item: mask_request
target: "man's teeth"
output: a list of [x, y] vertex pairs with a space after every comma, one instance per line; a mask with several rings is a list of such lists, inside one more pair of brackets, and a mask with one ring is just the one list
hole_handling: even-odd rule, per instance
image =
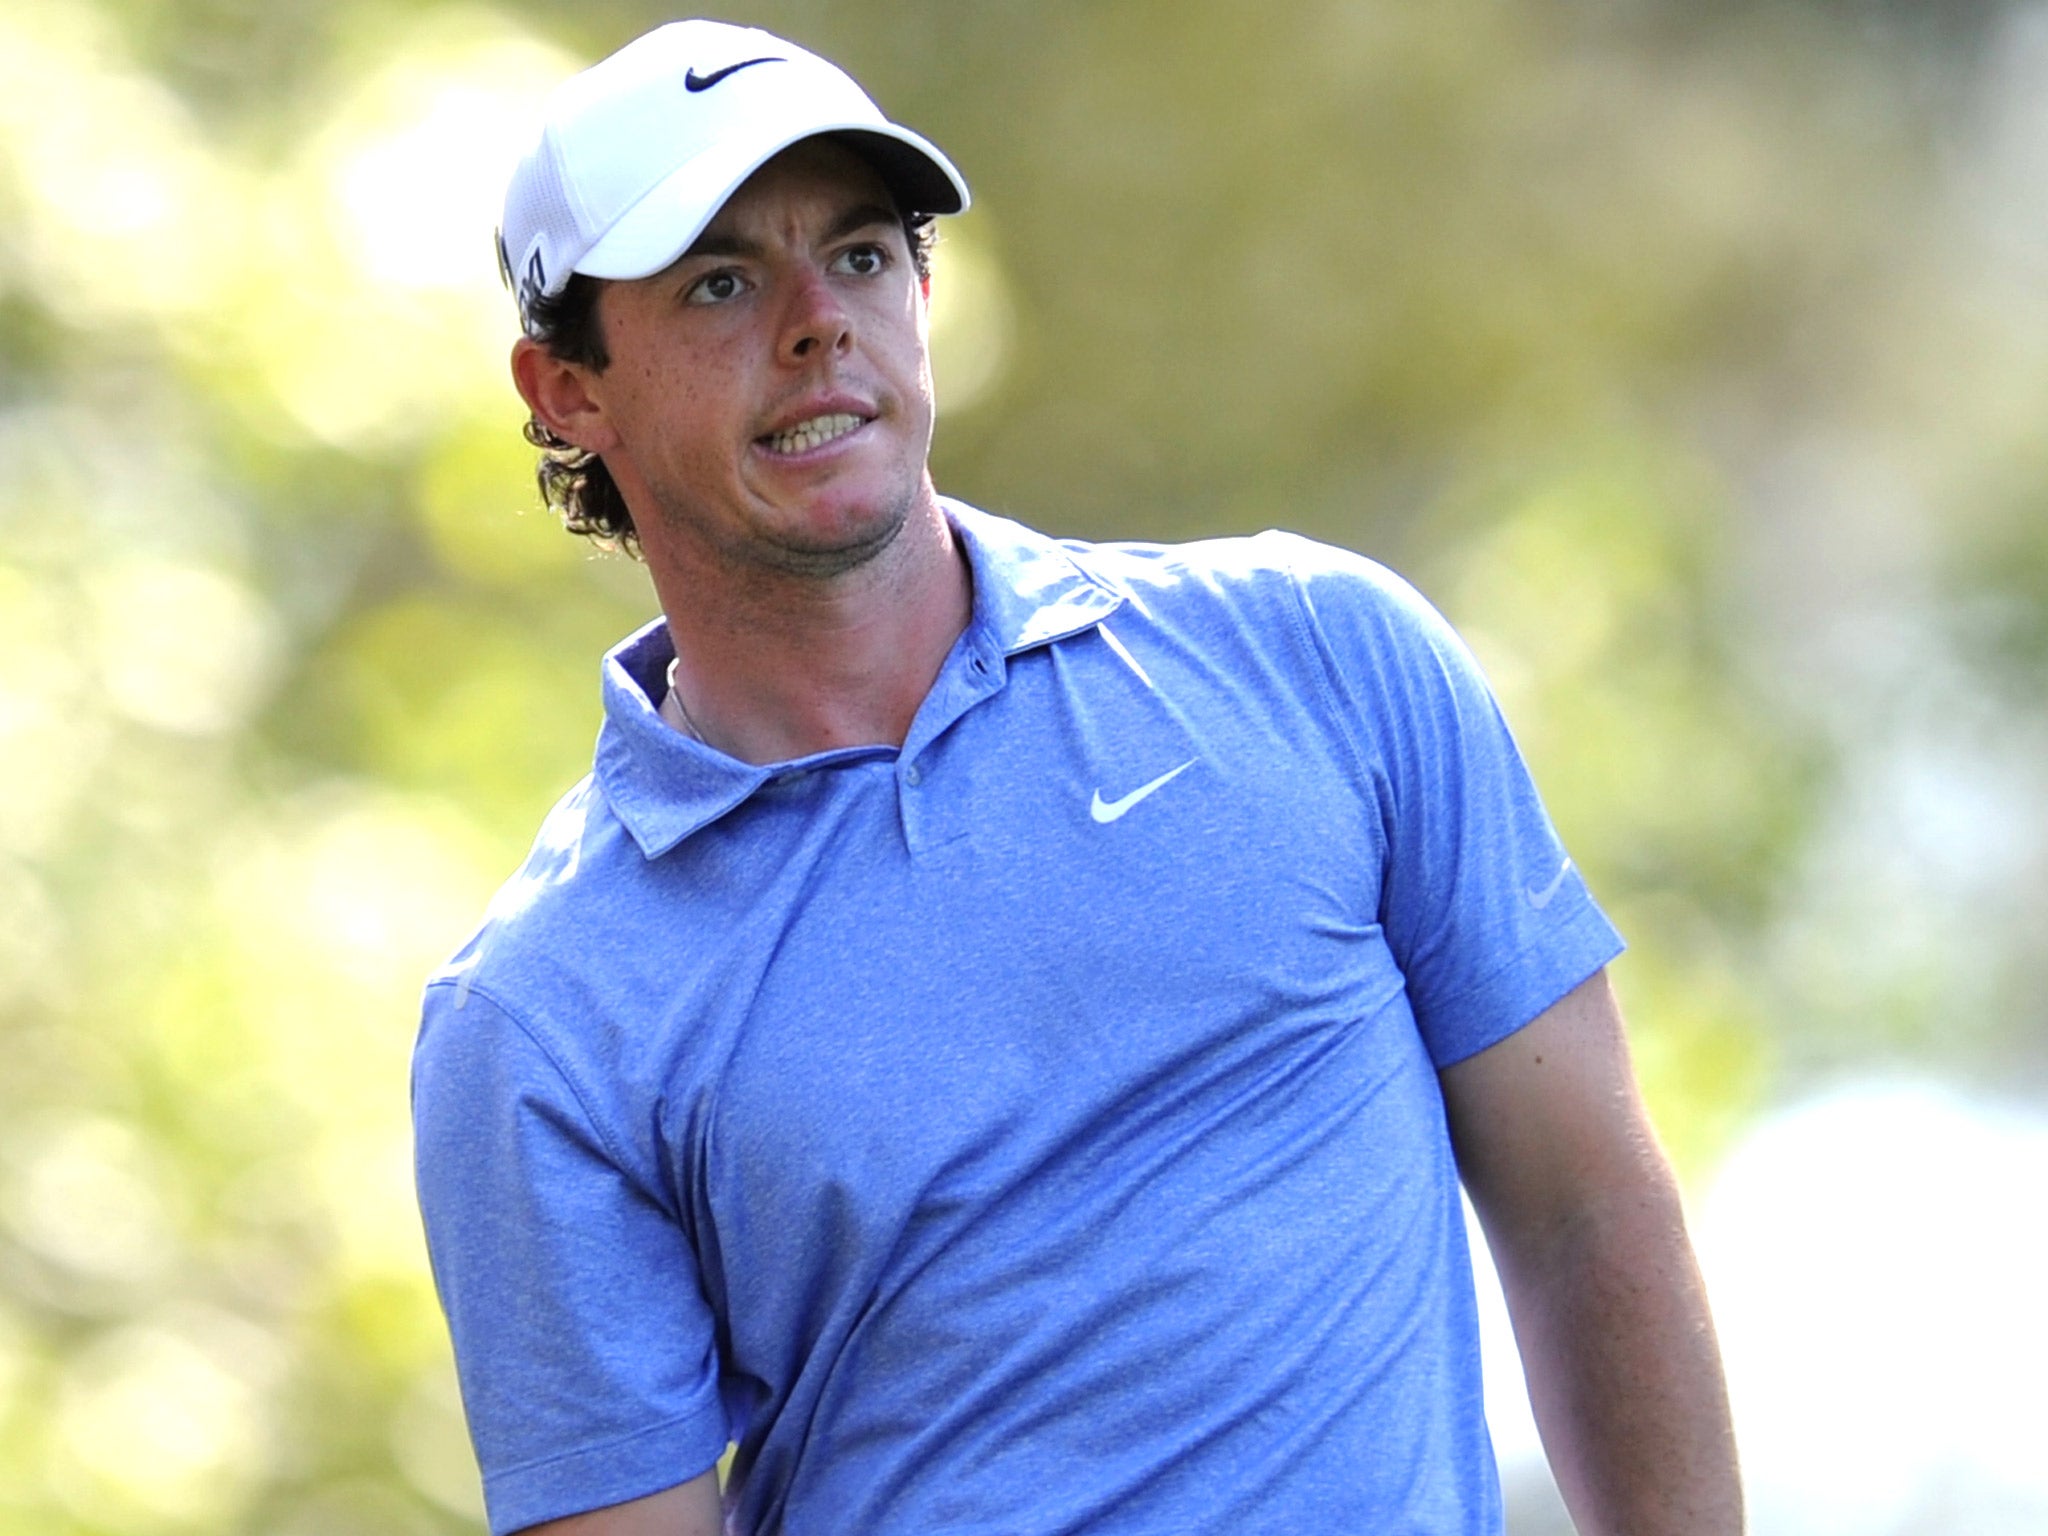
[[853, 414], [839, 413], [811, 418], [787, 430], [769, 435], [765, 441], [771, 451], [783, 454], [792, 454], [810, 450], [839, 437], [861, 425], [864, 419]]

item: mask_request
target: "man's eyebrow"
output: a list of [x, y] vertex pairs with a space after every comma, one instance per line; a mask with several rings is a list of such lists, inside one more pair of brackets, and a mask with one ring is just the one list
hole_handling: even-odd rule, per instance
[[[825, 230], [823, 239], [827, 244], [868, 228], [901, 226], [901, 218], [893, 208], [879, 203], [866, 203], [849, 206]], [[758, 257], [764, 250], [759, 242], [731, 232], [712, 229], [702, 234], [689, 248], [682, 259], [702, 257]]]
[[732, 234], [714, 230], [705, 232], [687, 249], [679, 261], [702, 256], [757, 256], [763, 249], [758, 242]]
[[840, 239], [864, 229], [877, 226], [900, 227], [902, 220], [894, 208], [876, 203], [852, 206], [828, 227], [825, 237], [827, 241]]

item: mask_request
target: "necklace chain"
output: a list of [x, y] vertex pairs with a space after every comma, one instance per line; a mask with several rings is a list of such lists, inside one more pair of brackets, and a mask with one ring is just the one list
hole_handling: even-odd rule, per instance
[[701, 743], [706, 741], [704, 733], [694, 720], [684, 703], [676, 683], [677, 661], [672, 659], [667, 670], [668, 693], [667, 698], [673, 705], [687, 733]]

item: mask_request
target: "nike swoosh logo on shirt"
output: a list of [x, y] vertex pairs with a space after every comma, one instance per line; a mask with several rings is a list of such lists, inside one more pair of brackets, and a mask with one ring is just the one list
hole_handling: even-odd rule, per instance
[[693, 93], [708, 90], [733, 73], [760, 63], [784, 61], [777, 57], [765, 56], [729, 65], [700, 76], [692, 69], [686, 71], [685, 84], [686, 91]]
[[1138, 804], [1194, 765], [1198, 759], [1190, 759], [1138, 788], [1113, 801], [1104, 801], [1098, 788], [1094, 793], [1091, 805], [1091, 816], [1097, 824], [1107, 824], [1120, 819]]
[[1563, 862], [1559, 870], [1548, 886], [1539, 891], [1533, 888], [1525, 888], [1525, 896], [1533, 910], [1542, 911], [1548, 906], [1561, 887], [1566, 875], [1572, 869], [1572, 861], [1568, 856]]

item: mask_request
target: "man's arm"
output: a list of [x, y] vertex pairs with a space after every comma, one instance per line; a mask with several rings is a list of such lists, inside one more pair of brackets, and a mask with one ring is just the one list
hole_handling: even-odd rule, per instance
[[1543, 1443], [1568, 1508], [1583, 1536], [1733, 1536], [1742, 1530], [1741, 1494], [1722, 1369], [1703, 1287], [1684, 1226], [1677, 1188], [1644, 1111], [1630, 1064], [1618, 1008], [1603, 970], [1514, 1035], [1442, 1072], [1441, 1079], [1461, 1175], [1480, 1218], [1503, 1283]]
[[526, 1528], [519, 1536], [719, 1536], [723, 1528], [716, 1468], [683, 1484], [643, 1498]]

